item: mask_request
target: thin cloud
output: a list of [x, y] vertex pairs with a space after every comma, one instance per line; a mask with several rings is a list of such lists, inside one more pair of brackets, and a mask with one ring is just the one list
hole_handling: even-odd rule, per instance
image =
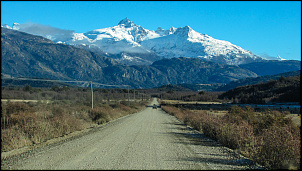
[[21, 24], [18, 26], [20, 31], [26, 32], [31, 34], [38, 35], [46, 37], [52, 37], [54, 40], [56, 36], [60, 36], [61, 39], [62, 37], [67, 39], [71, 37], [75, 31], [73, 30], [66, 30], [53, 27], [48, 25], [44, 25], [36, 23], [24, 23], [26, 24]]
[[277, 58], [278, 57], [271, 56], [264, 52], [264, 53], [259, 54], [259, 56], [260, 56], [266, 59], [271, 60], [276, 60]]

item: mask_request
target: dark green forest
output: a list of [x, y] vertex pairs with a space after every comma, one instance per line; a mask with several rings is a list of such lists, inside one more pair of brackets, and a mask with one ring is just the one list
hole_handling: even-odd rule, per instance
[[300, 74], [299, 76], [285, 77], [281, 76], [278, 80], [272, 80], [264, 83], [252, 84], [254, 85], [241, 86], [234, 89], [228, 91], [220, 95], [218, 99], [227, 99], [231, 100], [235, 103], [254, 104], [263, 104], [271, 102], [274, 103], [300, 102]]

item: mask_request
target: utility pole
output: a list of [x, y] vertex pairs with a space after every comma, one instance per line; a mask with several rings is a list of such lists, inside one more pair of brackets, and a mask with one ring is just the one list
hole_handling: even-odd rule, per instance
[[134, 91], [134, 103], [135, 101], [135, 89]]
[[91, 82], [91, 91], [92, 103], [92, 110], [93, 108], [93, 94], [92, 81]]
[[130, 102], [129, 89], [129, 84], [128, 86], [128, 104], [130, 107]]

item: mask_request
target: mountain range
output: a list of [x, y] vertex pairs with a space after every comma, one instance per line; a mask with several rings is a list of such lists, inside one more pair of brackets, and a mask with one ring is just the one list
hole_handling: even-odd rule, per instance
[[245, 50], [238, 46], [234, 45], [227, 41], [215, 39], [207, 34], [202, 34], [195, 31], [189, 26], [180, 27], [178, 28], [172, 27], [166, 31], [160, 27], [155, 31], [146, 29], [130, 20], [126, 18], [119, 22], [117, 26], [93, 30], [85, 33], [76, 33], [72, 31], [63, 30], [55, 28], [51, 28], [36, 24], [22, 24], [14, 23], [13, 27], [9, 27], [8, 25], [1, 25], [3, 27], [21, 31], [36, 35], [39, 35], [49, 39], [56, 43], [62, 43], [67, 45], [71, 45], [89, 50], [107, 57], [109, 57], [128, 65], [150, 65], [154, 62], [163, 58], [186, 57], [191, 57], [223, 64], [236, 65], [262, 61], [266, 59], [255, 55], [251, 51]]
[[249, 77], [257, 77], [255, 73], [234, 65], [220, 64], [208, 61], [204, 61], [198, 58], [192, 58], [184, 57], [159, 60], [150, 65], [135, 65], [129, 66], [107, 57], [79, 48], [73, 46], [53, 42], [41, 36], [37, 36], [11, 29], [1, 28], [1, 74], [13, 77], [32, 77], [45, 78], [58, 80], [63, 80], [92, 81], [104, 84], [119, 85], [129, 85], [136, 88], [148, 88], [157, 87], [166, 84], [193, 83], [227, 83], [234, 80]]
[[[188, 26], [181, 28], [177, 28], [172, 27], [168, 30], [164, 30], [160, 27], [155, 31], [146, 30], [127, 19], [123, 19], [117, 26], [109, 28], [96, 30], [82, 34], [83, 42], [79, 43], [80, 34], [64, 30], [64, 34], [57, 34], [62, 31], [52, 31], [52, 35], [46, 34], [43, 28], [38, 31], [41, 36], [30, 34], [19, 30], [35, 30], [30, 27], [25, 28], [15, 23], [12, 29], [8, 26], [2, 25], [1, 30], [1, 77], [34, 77], [58, 80], [83, 81], [93, 81], [101, 84], [120, 85], [129, 85], [133, 88], [149, 88], [158, 87], [167, 84], [212, 84], [216, 83], [223, 84], [250, 77], [256, 77], [267, 73], [276, 74], [283, 72], [301, 70], [301, 62], [284, 60], [280, 61], [264, 60], [238, 47], [224, 41], [214, 40], [209, 36], [197, 33]], [[213, 45], [212, 49], [200, 48], [207, 43], [201, 41], [201, 37], [208, 37], [208, 46]], [[188, 54], [198, 53], [202, 51], [206, 56], [189, 56]], [[212, 42], [215, 42], [221, 45], [225, 42], [225, 50]], [[234, 56], [230, 57], [231, 53], [223, 53], [231, 49]], [[114, 53], [106, 50], [121, 50]], [[171, 55], [164, 56], [165, 52], [176, 55]], [[211, 52], [220, 56], [210, 56]], [[231, 48], [236, 48], [241, 51], [236, 51]], [[263, 64], [271, 67], [263, 67]], [[68, 38], [69, 34], [73, 39]], [[165, 41], [167, 44], [160, 44]], [[215, 62], [215, 58], [220, 60]], [[97, 47], [95, 44], [102, 45]], [[115, 30], [115, 33], [109, 31]], [[216, 47], [217, 52], [214, 52]], [[86, 41], [87, 44], [82, 43]]]

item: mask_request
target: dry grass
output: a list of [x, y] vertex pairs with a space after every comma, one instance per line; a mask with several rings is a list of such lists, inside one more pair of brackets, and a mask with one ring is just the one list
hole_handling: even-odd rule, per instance
[[198, 114], [199, 113], [204, 113], [204, 112], [209, 115], [222, 116], [223, 116], [229, 112], [226, 110], [222, 111], [218, 110], [190, 110], [193, 112]]
[[221, 102], [214, 102], [198, 101], [190, 101], [174, 100], [161, 100], [161, 103], [168, 104], [221, 104]]
[[286, 117], [292, 118], [290, 119], [294, 122], [293, 123], [297, 124], [296, 125], [301, 127], [301, 114], [288, 114]]
[[1, 131], [1, 152], [8, 151], [18, 148], [35, 144], [38, 144], [54, 138], [59, 137], [88, 128], [94, 123], [101, 124], [125, 115], [137, 112], [145, 107], [147, 100], [142, 103], [133, 103], [129, 106], [122, 104], [106, 104], [101, 106], [97, 106], [92, 110], [87, 106], [84, 105], [80, 106], [76, 106], [63, 103], [59, 104], [30, 104], [18, 102], [14, 103], [12, 102], [0, 104], [2, 108]]
[[251, 108], [243, 109], [237, 106], [233, 107], [226, 113], [220, 115], [218, 114], [209, 114], [208, 111], [193, 111], [182, 109], [167, 105], [162, 105], [163, 109], [170, 114], [178, 118], [195, 129], [201, 131], [206, 135], [226, 146], [239, 151], [244, 155], [258, 163], [270, 169], [300, 169], [301, 149], [301, 143], [300, 126], [295, 124], [290, 117], [287, 117], [288, 113], [268, 110], [261, 113], [257, 113]]

